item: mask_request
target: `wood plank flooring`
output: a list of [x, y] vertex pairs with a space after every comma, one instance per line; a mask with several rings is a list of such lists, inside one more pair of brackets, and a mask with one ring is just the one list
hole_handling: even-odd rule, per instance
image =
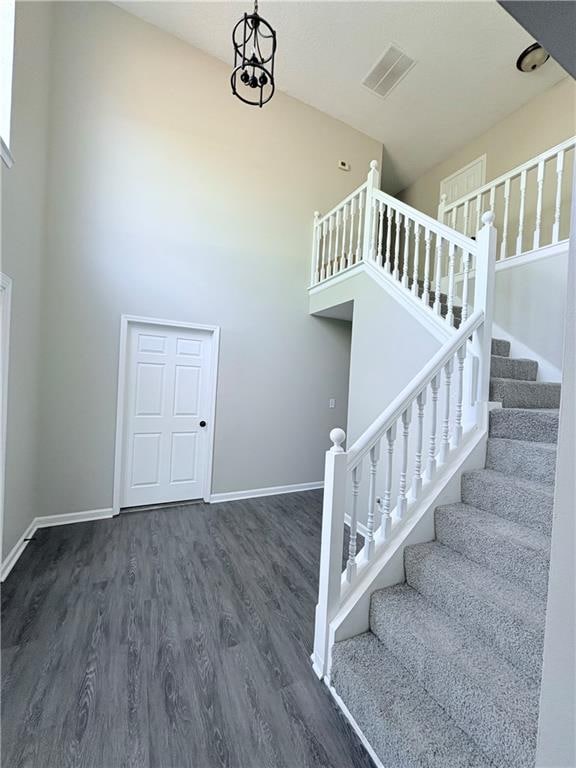
[[197, 504], [124, 515], [113, 519], [39, 530], [2, 588], [2, 766], [12, 768], [371, 768], [372, 762], [310, 667], [320, 545], [321, 491], [212, 505]]

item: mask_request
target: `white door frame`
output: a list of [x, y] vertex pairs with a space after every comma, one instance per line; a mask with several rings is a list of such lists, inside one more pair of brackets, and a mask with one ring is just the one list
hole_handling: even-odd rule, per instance
[[127, 347], [129, 328], [133, 324], [156, 326], [163, 326], [178, 329], [206, 331], [212, 334], [212, 349], [209, 392], [208, 435], [208, 455], [205, 468], [204, 489], [203, 501], [209, 502], [211, 494], [215, 425], [217, 383], [218, 373], [220, 327], [216, 326], [154, 318], [129, 315], [121, 315], [120, 344], [116, 422], [115, 449], [113, 491], [113, 515], [118, 515], [120, 511], [121, 488], [123, 471], [124, 419], [124, 412], [126, 400]]
[[0, 558], [2, 549], [3, 535], [4, 508], [6, 462], [6, 449], [8, 402], [9, 358], [11, 308], [12, 279], [0, 271], [0, 289], [4, 295], [4, 300], [2, 301], [1, 332], [0, 344], [2, 365], [0, 386], [1, 390], [1, 429], [0, 442], [1, 455], [0, 478]]

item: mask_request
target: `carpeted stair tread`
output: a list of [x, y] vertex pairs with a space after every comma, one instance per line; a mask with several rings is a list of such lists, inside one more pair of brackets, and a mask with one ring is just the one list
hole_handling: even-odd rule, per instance
[[559, 408], [560, 400], [561, 385], [557, 383], [529, 381], [505, 378], [492, 377], [490, 381], [490, 400], [502, 403], [503, 408]]
[[505, 474], [491, 469], [480, 469], [463, 473], [461, 481], [461, 499], [464, 503], [520, 523], [545, 534], [551, 533], [554, 488], [548, 484]]
[[538, 703], [538, 684], [526, 677], [461, 624], [438, 609], [408, 585], [402, 584], [377, 591], [372, 595], [370, 613], [370, 629], [401, 662], [445, 711], [495, 763], [523, 768], [533, 762], [535, 749]]
[[525, 441], [545, 442], [556, 443], [558, 432], [559, 413], [558, 409], [496, 408], [490, 412], [490, 424], [489, 433], [491, 437], [514, 439], [521, 439]]
[[487, 444], [486, 468], [495, 470], [505, 474], [549, 484], [554, 484], [555, 474], [557, 447], [554, 443], [490, 437]]
[[549, 537], [517, 523], [462, 503], [448, 505], [437, 507], [435, 511], [435, 528], [437, 541], [505, 578], [523, 585], [536, 595], [546, 599], [548, 576], [550, 541]]
[[331, 677], [331, 683], [386, 768], [487, 768], [494, 765], [471, 739], [453, 722], [443, 709], [375, 636], [369, 632], [334, 644]]
[[492, 338], [492, 343], [491, 347], [492, 355], [496, 355], [500, 356], [509, 357], [511, 345], [509, 341], [504, 340], [496, 338]]
[[535, 360], [516, 358], [512, 358], [505, 356], [491, 355], [491, 376], [495, 378], [504, 378], [508, 379], [536, 381], [538, 370], [538, 364]]
[[526, 675], [537, 680], [541, 669], [544, 626], [545, 601], [537, 598], [534, 594], [520, 584], [512, 582], [461, 555], [437, 541], [409, 546], [403, 551], [407, 583], [436, 605], [439, 609], [457, 619], [472, 632], [476, 632], [481, 638]]

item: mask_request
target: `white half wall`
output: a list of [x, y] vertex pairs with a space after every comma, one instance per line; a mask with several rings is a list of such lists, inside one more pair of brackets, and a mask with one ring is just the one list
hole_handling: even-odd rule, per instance
[[567, 306], [564, 340], [565, 357], [563, 370], [553, 524], [542, 681], [540, 701], [540, 714], [536, 764], [538, 768], [573, 768], [576, 763], [576, 605], [576, 534], [575, 511], [576, 485], [575, 466], [576, 460], [576, 172], [573, 178], [572, 211], [572, 233], [570, 241], [568, 274], [566, 284]]
[[540, 250], [541, 258], [517, 257], [497, 266], [495, 286], [494, 335], [512, 341], [511, 355], [518, 357], [533, 357], [539, 361], [539, 379], [545, 381], [559, 381], [562, 368], [566, 306], [566, 289], [568, 254], [567, 245]]

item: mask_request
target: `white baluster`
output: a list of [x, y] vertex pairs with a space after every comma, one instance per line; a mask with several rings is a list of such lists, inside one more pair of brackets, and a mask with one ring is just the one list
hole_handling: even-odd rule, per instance
[[356, 262], [363, 260], [362, 243], [362, 226], [364, 219], [363, 215], [364, 207], [364, 190], [361, 190], [358, 199], [358, 224], [356, 252]]
[[489, 200], [489, 207], [490, 211], [494, 212], [496, 187], [494, 186], [493, 185], [490, 189]]
[[374, 539], [374, 515], [376, 503], [376, 483], [377, 467], [380, 456], [380, 440], [370, 449], [369, 492], [368, 505], [367, 528], [365, 545], [367, 558], [370, 559], [373, 553], [375, 544]]
[[382, 201], [378, 201], [378, 239], [376, 260], [379, 265], [382, 265], [383, 259], [383, 245], [384, 223], [384, 204]]
[[468, 234], [468, 228], [469, 206], [469, 202], [468, 200], [464, 202], [463, 224], [463, 234], [467, 236]]
[[445, 392], [444, 413], [440, 451], [440, 464], [446, 463], [449, 454], [450, 446], [450, 406], [451, 384], [453, 365], [453, 360], [451, 360], [444, 366], [445, 382]]
[[313, 236], [312, 261], [311, 278], [311, 286], [319, 282], [320, 258], [320, 230], [319, 225], [320, 213], [316, 210], [314, 213]]
[[327, 229], [328, 223], [325, 218], [322, 223], [322, 233], [321, 244], [322, 248], [321, 263], [321, 281], [327, 277]]
[[457, 351], [458, 378], [457, 381], [457, 393], [455, 413], [455, 425], [453, 441], [453, 445], [456, 449], [461, 443], [463, 431], [462, 423], [463, 409], [463, 392], [464, 368], [466, 353], [466, 342]]
[[350, 523], [349, 543], [347, 567], [346, 566], [347, 581], [351, 583], [356, 573], [357, 565], [356, 561], [357, 549], [358, 504], [360, 488], [361, 474], [361, 464], [352, 469], [352, 509]]
[[418, 423], [417, 440], [413, 486], [413, 493], [414, 499], [418, 499], [421, 492], [422, 484], [422, 463], [423, 443], [424, 421], [424, 413], [426, 401], [426, 390], [423, 390], [417, 397], [417, 417]]
[[399, 278], [399, 254], [400, 242], [401, 220], [401, 213], [397, 210], [395, 211], [396, 227], [395, 233], [394, 254], [394, 263], [393, 276], [397, 281]]
[[340, 233], [341, 223], [340, 225], [341, 213], [339, 208], [335, 215], [335, 241], [334, 245], [333, 268], [333, 274], [339, 272], [339, 243]]
[[415, 297], [418, 297], [418, 292], [419, 286], [418, 282], [419, 276], [420, 241], [420, 225], [415, 222], [415, 249], [414, 254], [413, 275], [412, 292]]
[[342, 213], [342, 230], [341, 245], [340, 266], [340, 270], [345, 269], [347, 265], [346, 256], [346, 230], [347, 224], [348, 204], [346, 203], [343, 208]]
[[391, 502], [392, 480], [394, 445], [396, 437], [396, 423], [386, 431], [387, 451], [385, 490], [383, 496], [379, 503], [381, 518], [380, 535], [383, 540], [389, 540], [391, 532]]
[[476, 198], [476, 227], [475, 231], [477, 232], [480, 228], [481, 217], [482, 201], [482, 195], [483, 194], [479, 193]]
[[399, 490], [397, 506], [399, 516], [401, 520], [407, 511], [407, 480], [409, 430], [412, 413], [412, 404], [411, 404], [402, 414], [402, 430], [403, 434], [402, 457], [402, 462], [399, 486]]
[[462, 251], [462, 258], [463, 285], [462, 296], [462, 323], [465, 322], [468, 317], [468, 305], [469, 283], [470, 259], [470, 253], [466, 251]]
[[539, 248], [540, 244], [541, 223], [542, 217], [543, 188], [544, 180], [545, 164], [543, 160], [538, 163], [537, 176], [537, 197], [536, 220], [535, 229], [533, 237], [533, 249]]
[[451, 217], [451, 225], [452, 229], [456, 229], [457, 219], [457, 209], [455, 206], [452, 210]]
[[447, 201], [447, 197], [446, 193], [441, 195], [438, 211], [437, 218], [439, 222], [444, 223], [446, 211]]
[[552, 243], [558, 243], [560, 236], [560, 219], [562, 196], [562, 181], [564, 161], [564, 150], [562, 150], [557, 154], [556, 171], [556, 188], [555, 211], [552, 233]]
[[518, 228], [518, 233], [516, 243], [516, 255], [522, 254], [523, 242], [524, 219], [525, 211], [526, 176], [526, 170], [521, 171], [520, 184], [520, 204]]
[[349, 238], [348, 257], [347, 261], [348, 267], [356, 263], [353, 245], [354, 239], [354, 225], [356, 213], [356, 199], [354, 196], [351, 201], [350, 229]]
[[431, 380], [432, 403], [431, 424], [429, 443], [427, 475], [428, 479], [432, 479], [436, 470], [436, 457], [437, 447], [436, 443], [437, 431], [437, 417], [440, 381], [440, 373]]
[[425, 305], [428, 306], [430, 296], [429, 292], [430, 286], [430, 260], [431, 238], [431, 232], [427, 227], [425, 230], [425, 254], [424, 277], [424, 283], [423, 287], [422, 300]]
[[449, 244], [449, 260], [448, 283], [447, 308], [447, 313], [446, 320], [450, 326], [454, 326], [454, 313], [453, 313], [455, 270], [454, 271], [455, 263], [455, 244], [451, 242]]
[[[504, 214], [502, 234], [502, 239], [500, 249], [500, 259], [505, 259], [507, 250], [508, 227], [510, 192], [510, 178], [505, 180], [504, 191]], [[480, 228], [478, 224], [477, 231]]]
[[391, 239], [392, 227], [393, 209], [388, 205], [387, 214], [387, 224], [386, 247], [386, 251], [384, 267], [387, 273], [391, 273]]
[[441, 279], [442, 257], [442, 239], [440, 235], [436, 233], [436, 247], [435, 270], [435, 297], [433, 307], [434, 311], [439, 315], [441, 312]]
[[329, 216], [329, 229], [328, 252], [327, 275], [330, 276], [334, 273], [333, 250], [333, 241], [334, 219], [334, 215]]
[[409, 261], [410, 231], [411, 225], [411, 221], [406, 215], [404, 218], [404, 247], [403, 252], [402, 275], [402, 284], [404, 287], [408, 287]]

